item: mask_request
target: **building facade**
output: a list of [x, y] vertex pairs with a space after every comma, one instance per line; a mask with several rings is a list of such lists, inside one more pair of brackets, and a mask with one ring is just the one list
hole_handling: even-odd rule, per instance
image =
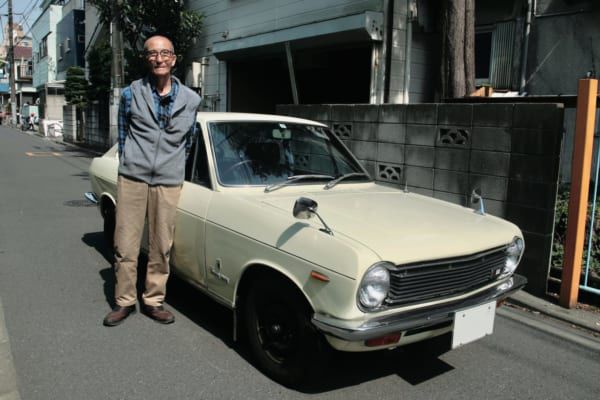
[[41, 119], [62, 120], [62, 108], [64, 104], [64, 82], [57, 81], [57, 36], [56, 27], [62, 16], [62, 5], [55, 1], [45, 0], [40, 6], [43, 10], [40, 15], [32, 25], [33, 46], [34, 50], [33, 63], [33, 86], [35, 87], [40, 100], [39, 109]]
[[72, 66], [85, 67], [84, 51], [85, 49], [85, 14], [83, 10], [76, 9], [72, 10], [65, 14], [65, 9], [63, 9], [64, 16], [57, 25], [57, 79], [62, 81], [66, 79], [66, 73], [68, 68]]
[[[8, 64], [4, 64], [0, 76], [0, 104], [4, 111], [10, 112], [10, 90], [9, 77], [12, 70], [15, 75], [15, 83], [17, 106], [17, 111], [24, 102], [30, 103], [36, 100], [35, 92], [32, 88], [32, 36], [26, 35], [21, 24], [13, 23], [13, 43], [15, 51], [15, 63], [12, 69]], [[8, 23], [3, 30], [3, 40], [0, 46], [0, 59], [4, 62], [8, 62], [10, 29]]]
[[188, 3], [188, 7], [204, 14], [203, 34], [198, 38], [192, 54], [195, 61], [188, 69], [188, 84], [202, 89], [205, 109], [218, 110], [262, 112], [274, 112], [276, 104], [371, 103], [370, 104], [432, 101], [434, 88], [427, 76], [430, 69], [435, 67], [434, 47], [431, 43], [434, 33], [428, 32], [417, 14], [417, 0], [326, 0], [316, 1], [278, 0], [263, 0], [247, 2], [195, 0]]

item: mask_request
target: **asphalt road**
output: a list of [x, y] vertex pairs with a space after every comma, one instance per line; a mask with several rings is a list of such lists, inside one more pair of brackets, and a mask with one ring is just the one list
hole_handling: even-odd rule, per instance
[[[253, 366], [244, 347], [232, 342], [231, 313], [176, 279], [170, 281], [167, 306], [176, 314], [176, 323], [169, 326], [159, 325], [138, 313], [116, 328], [104, 328], [100, 322], [108, 310], [113, 291], [111, 255], [103, 243], [101, 219], [97, 210], [83, 201], [83, 193], [89, 189], [87, 171], [92, 155], [75, 148], [0, 126], [0, 291], [22, 399], [279, 399], [319, 398], [330, 399], [597, 399], [600, 392], [600, 352], [555, 336], [501, 315], [496, 318], [495, 335], [436, 358], [425, 358], [401, 349], [376, 353], [338, 355], [329, 367], [330, 372], [311, 387], [303, 390], [290, 390], [268, 379]], [[555, 329], [570, 329], [567, 325]]]

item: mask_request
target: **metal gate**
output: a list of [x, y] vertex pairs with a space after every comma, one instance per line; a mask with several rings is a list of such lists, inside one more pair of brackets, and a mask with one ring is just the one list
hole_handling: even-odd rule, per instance
[[[587, 248], [585, 254], [585, 261], [583, 275], [583, 282], [580, 282], [580, 289], [600, 295], [600, 288], [592, 287], [591, 282], [592, 274], [594, 273], [600, 276], [600, 259], [594, 259], [600, 256], [600, 252], [594, 256], [594, 251], [595, 241], [600, 239], [600, 238], [595, 238], [595, 228], [597, 223], [596, 218], [598, 195], [598, 190], [600, 174], [600, 143], [596, 142], [596, 151], [595, 162], [592, 166], [595, 170], [594, 179], [592, 182], [593, 188], [593, 192], [591, 200], [592, 205], [591, 216], [587, 223]], [[599, 113], [596, 111], [596, 123], [594, 132], [599, 133], [598, 125]], [[592, 272], [594, 268], [596, 271]]]

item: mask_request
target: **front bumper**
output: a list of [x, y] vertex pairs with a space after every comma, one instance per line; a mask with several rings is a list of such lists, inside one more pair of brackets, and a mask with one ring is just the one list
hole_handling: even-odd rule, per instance
[[515, 274], [510, 279], [484, 291], [467, 298], [445, 304], [424, 309], [414, 310], [365, 321], [347, 321], [316, 313], [312, 316], [312, 322], [322, 333], [347, 341], [363, 341], [381, 337], [389, 334], [433, 327], [453, 320], [456, 311], [472, 307], [492, 301], [501, 301], [524, 287], [527, 282], [527, 278]]

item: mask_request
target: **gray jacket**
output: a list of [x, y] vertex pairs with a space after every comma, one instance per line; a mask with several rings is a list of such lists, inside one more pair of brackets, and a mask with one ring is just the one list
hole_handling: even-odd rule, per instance
[[161, 130], [156, 113], [151, 86], [147, 78], [134, 81], [130, 86], [132, 94], [130, 113], [128, 117], [127, 135], [119, 165], [119, 174], [145, 182], [151, 185], [178, 185], [183, 183], [185, 172], [185, 153], [186, 135], [195, 122], [196, 112], [200, 102], [200, 97], [174, 77], [180, 87], [173, 105], [171, 116], [165, 128]]

